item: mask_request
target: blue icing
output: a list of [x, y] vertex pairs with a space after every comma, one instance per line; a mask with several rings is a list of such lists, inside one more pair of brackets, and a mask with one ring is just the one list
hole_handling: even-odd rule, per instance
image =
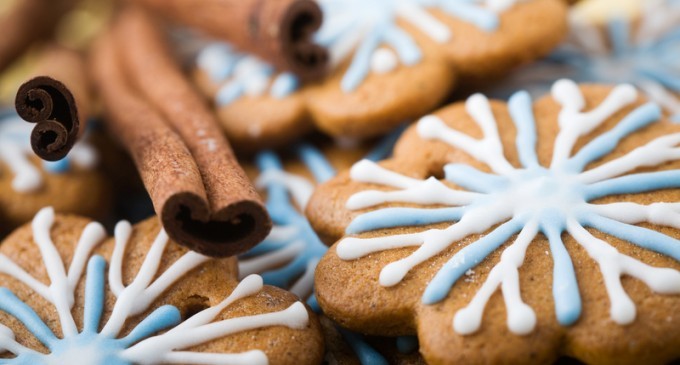
[[17, 319], [44, 345], [49, 349], [52, 350], [58, 346], [57, 344], [59, 340], [50, 329], [35, 312], [32, 308], [23, 302], [8, 288], [0, 287], [0, 310], [4, 311]]
[[307, 301], [307, 305], [316, 313], [321, 313], [322, 311], [319, 304], [318, 303], [316, 296], [313, 292], [308, 299]]
[[551, 253], [554, 261], [553, 268], [553, 285], [552, 290], [555, 303], [555, 310], [558, 321], [563, 325], [572, 325], [580, 316], [582, 306], [575, 273], [572, 261], [562, 240], [561, 235], [565, 228], [564, 224], [565, 218], [560, 212], [546, 212], [541, 219], [541, 229], [548, 239]]
[[127, 347], [132, 345], [161, 331], [178, 325], [181, 321], [181, 316], [179, 311], [176, 307], [169, 305], [163, 305], [153, 311], [150, 315], [145, 318], [125, 337], [119, 340], [118, 340], [123, 346]]
[[640, 129], [658, 120], [662, 115], [661, 109], [655, 103], [648, 103], [637, 108], [629, 114], [611, 130], [599, 136], [590, 142], [571, 158], [568, 163], [568, 169], [577, 172], [583, 171], [588, 164], [612, 152], [623, 138]]
[[397, 141], [406, 129], [410, 123], [404, 123], [399, 127], [382, 138], [364, 158], [373, 161], [379, 161], [387, 158], [391, 156], [392, 152]]
[[[331, 49], [331, 53], [337, 52], [346, 51], [347, 42], [354, 41], [358, 43], [349, 67], [341, 81], [341, 89], [347, 93], [356, 90], [371, 71], [372, 58], [377, 49], [383, 45], [391, 46], [402, 64], [409, 66], [420, 62], [422, 55], [420, 48], [411, 36], [401, 28], [398, 19], [403, 18], [419, 28], [418, 22], [425, 16], [431, 17], [423, 21], [432, 23], [447, 32], [444, 38], [449, 39], [449, 28], [429, 13], [429, 9], [440, 9], [449, 16], [470, 23], [483, 30], [489, 32], [497, 30], [499, 25], [499, 15], [485, 7], [485, 1], [471, 0], [432, 0], [428, 1], [408, 0], [403, 1], [381, 0], [364, 1], [360, 0], [320, 0], [320, 4], [324, 14], [325, 21], [315, 37], [317, 42]], [[435, 39], [441, 43], [446, 39]]]
[[271, 86], [270, 91], [270, 95], [275, 98], [281, 99], [291, 94], [297, 90], [299, 86], [299, 82], [296, 76], [291, 73], [286, 72], [278, 75], [274, 80]]
[[[505, 97], [518, 88], [528, 89], [533, 95], [538, 96], [545, 93], [556, 79], [567, 77], [575, 81], [607, 84], [632, 83], [644, 88], [648, 84], [656, 84], [667, 92], [676, 93], [680, 92], [680, 65], [676, 62], [680, 54], [680, 26], [676, 25], [666, 32], [644, 42], [634, 42], [635, 35], [630, 29], [635, 26], [625, 19], [614, 19], [608, 25], [605, 43], [611, 44], [611, 48], [602, 53], [592, 51], [583, 44], [567, 44], [557, 49], [546, 59], [535, 63], [509, 76], [508, 80], [491, 89], [491, 94], [498, 97]], [[653, 95], [648, 95], [664, 107], [668, 107], [671, 113], [677, 114], [680, 109], [680, 101], [665, 101]], [[642, 21], [646, 22], [657, 22], [654, 12], [650, 18]]]
[[[281, 287], [287, 287], [296, 278], [307, 270], [308, 263], [312, 260], [319, 259], [327, 251], [327, 247], [322, 243], [305, 218], [290, 201], [286, 187], [277, 183], [272, 183], [267, 186], [267, 207], [275, 225], [297, 227], [297, 234], [293, 242], [302, 242], [305, 246], [301, 254], [297, 256], [294, 260], [281, 268], [268, 271], [262, 274], [265, 283]], [[261, 171], [273, 170], [284, 171], [281, 163], [273, 152], [262, 152], [257, 157], [257, 164]], [[276, 249], [276, 245], [268, 244], [265, 249], [269, 248]], [[260, 248], [260, 254], [265, 252]]]
[[54, 174], [58, 174], [68, 172], [70, 168], [70, 162], [68, 158], [69, 157], [65, 157], [60, 160], [56, 161], [43, 161], [43, 166], [45, 170]]
[[355, 353], [359, 359], [359, 360], [362, 365], [387, 365], [389, 364], [385, 358], [365, 341], [361, 335], [344, 329], [340, 327], [336, 327]]
[[346, 229], [346, 234], [354, 234], [386, 228], [393, 228], [403, 226], [415, 226], [426, 225], [434, 223], [449, 222], [459, 220], [463, 215], [466, 209], [459, 207], [451, 208], [422, 209], [416, 208], [387, 208], [363, 214], [354, 219]]
[[418, 340], [416, 336], [401, 336], [396, 338], [396, 345], [399, 352], [403, 354], [409, 354], [414, 352], [418, 349], [419, 343], [418, 345]]
[[503, 224], [485, 236], [458, 251], [437, 273], [428, 286], [423, 294], [422, 299], [423, 303], [428, 304], [434, 304], [446, 298], [451, 288], [458, 280], [462, 276], [469, 270], [475, 267], [489, 255], [508, 240], [511, 236], [520, 231], [524, 222], [515, 218]]
[[[302, 242], [305, 246], [301, 254], [297, 255], [291, 262], [281, 268], [261, 273], [265, 283], [281, 287], [288, 287], [292, 281], [305, 272], [309, 263], [314, 260], [319, 260], [327, 250], [327, 246], [319, 239], [306, 218], [290, 200], [288, 188], [279, 182], [273, 182], [266, 185], [267, 197], [267, 208], [275, 225], [287, 227], [294, 227], [296, 234], [291, 238], [279, 240], [275, 237], [269, 237], [241, 257], [245, 259], [262, 255], [280, 250], [296, 242]], [[297, 154], [312, 174], [317, 183], [322, 183], [335, 176], [336, 170], [319, 150], [308, 144], [302, 144], [296, 148]], [[275, 153], [268, 150], [259, 154], [256, 158], [257, 165], [261, 172], [273, 171], [284, 172], [281, 162]], [[390, 135], [386, 136], [369, 154], [370, 158], [380, 159], [389, 154], [397, 138], [396, 136], [404, 130], [400, 128]]]
[[69, 363], [75, 358], [87, 359], [89, 364], [98, 365], [133, 365], [123, 358], [122, 351], [143, 339], [148, 338], [161, 331], [177, 325], [181, 320], [179, 312], [175, 307], [167, 305], [157, 309], [144, 319], [125, 337], [120, 339], [107, 337], [98, 332], [104, 309], [105, 293], [105, 274], [106, 262], [101, 256], [95, 255], [88, 260], [85, 288], [85, 299], [83, 315], [83, 330], [76, 335], [59, 339], [35, 312], [32, 308], [18, 298], [8, 288], [0, 288], [0, 309], [19, 320], [35, 337], [49, 349], [50, 353], [46, 354], [31, 351], [19, 352], [15, 358], [5, 359], [3, 363], [34, 365], [62, 363]]
[[505, 177], [482, 172], [469, 165], [457, 164], [448, 164], [444, 167], [445, 179], [458, 185], [469, 191], [485, 193], [502, 190], [508, 186], [509, 182]]
[[585, 213], [580, 217], [583, 224], [626, 241], [633, 243], [638, 246], [673, 258], [680, 262], [680, 240], [668, 236], [653, 230], [623, 223], [595, 214]]
[[327, 181], [336, 175], [336, 170], [320, 151], [308, 144], [303, 144], [298, 147], [298, 154], [307, 167], [308, 166], [310, 171], [318, 183], [322, 183]]
[[86, 294], [84, 306], [83, 323], [83, 332], [96, 333], [98, 329], [101, 318], [104, 308], [105, 289], [104, 274], [106, 263], [104, 259], [100, 256], [93, 256], [88, 263], [86, 285], [85, 294]]
[[535, 168], [539, 167], [538, 157], [536, 152], [537, 138], [537, 134], [535, 126], [535, 119], [533, 113], [532, 100], [530, 94], [525, 91], [521, 91], [512, 95], [509, 100], [508, 105], [509, 112], [517, 130], [516, 144], [520, 161], [525, 168]]
[[[0, 143], [5, 143], [10, 142], [15, 144], [25, 153], [32, 156], [34, 155], [30, 143], [33, 124], [23, 121], [15, 111], [10, 109], [0, 111]], [[73, 164], [73, 159], [69, 154], [67, 156], [57, 161], [41, 161], [42, 166], [47, 173], [56, 174], [61, 174], [69, 172]], [[87, 128], [86, 133], [93, 129], [97, 123], [90, 121]]]
[[[240, 259], [247, 259], [275, 252], [297, 242], [304, 243], [304, 249], [290, 262], [281, 268], [267, 271], [261, 274], [266, 284], [289, 288], [294, 280], [307, 271], [309, 263], [320, 259], [328, 249], [321, 241], [311, 227], [308, 221], [291, 201], [287, 187], [277, 182], [271, 182], [266, 186], [267, 196], [267, 208], [275, 225], [287, 227], [295, 227], [295, 236], [288, 238], [280, 239], [276, 237], [269, 237], [243, 255]], [[312, 174], [317, 183], [325, 182], [336, 175], [336, 170], [319, 150], [308, 144], [302, 144], [296, 148], [297, 154]], [[363, 365], [374, 365], [387, 364], [387, 360], [363, 340], [360, 335], [338, 328], [340, 332], [350, 345]], [[269, 150], [261, 153], [256, 157], [257, 165], [261, 172], [273, 171], [284, 172], [282, 164], [277, 155]], [[369, 158], [380, 159], [390, 154], [397, 137], [404, 129], [400, 129], [384, 139], [369, 154]], [[307, 300], [307, 304], [317, 313], [322, 313], [313, 291]]]
[[206, 73], [212, 82], [221, 85], [215, 96], [216, 103], [220, 106], [228, 105], [248, 94], [261, 95], [266, 93], [270, 96], [278, 99], [286, 97], [296, 91], [299, 87], [299, 79], [291, 73], [287, 72], [276, 74], [273, 66], [251, 55], [238, 52], [226, 43], [215, 42], [203, 48], [196, 58], [196, 65]]
[[640, 193], [664, 189], [676, 188], [680, 188], [680, 170], [669, 170], [666, 171], [632, 174], [591, 184], [585, 188], [584, 194], [587, 200], [593, 200], [602, 197], [620, 194], [629, 194]]
[[[347, 233], [353, 234], [385, 228], [426, 225], [450, 221], [458, 221], [447, 228], [452, 230], [472, 212], [477, 212], [472, 219], [479, 220], [484, 215], [483, 210], [497, 202], [510, 201], [513, 205], [507, 208], [509, 218], [474, 242], [468, 244], [455, 253], [438, 271], [427, 286], [422, 296], [423, 304], [435, 304], [446, 298], [454, 285], [467, 271], [472, 269], [532, 221], [537, 221], [539, 230], [547, 237], [553, 261], [553, 294], [558, 322], [566, 326], [575, 323], [581, 315], [582, 305], [573, 263], [561, 238], [570, 219], [585, 227], [591, 227], [639, 246], [672, 257], [680, 262], [680, 240], [656, 231], [621, 222], [596, 214], [587, 202], [604, 197], [680, 188], [680, 170], [671, 170], [628, 174], [623, 176], [606, 178], [592, 183], [582, 183], [575, 179], [589, 164], [612, 152], [624, 138], [660, 119], [661, 111], [656, 104], [650, 103], [640, 106], [621, 119], [616, 126], [589, 142], [563, 165], [547, 168], [539, 165], [536, 150], [537, 133], [529, 93], [519, 92], [512, 96], [509, 104], [510, 114], [517, 128], [517, 147], [523, 167], [500, 175], [482, 172], [468, 165], [449, 164], [444, 167], [445, 179], [466, 190], [481, 193], [467, 205], [431, 208], [379, 208], [356, 217], [347, 228]], [[525, 198], [525, 192], [529, 192], [533, 198], [528, 201], [520, 200]]]

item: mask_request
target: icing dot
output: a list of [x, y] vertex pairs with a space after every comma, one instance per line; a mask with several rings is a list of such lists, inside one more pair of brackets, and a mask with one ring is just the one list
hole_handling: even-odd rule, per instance
[[64, 173], [68, 171], [69, 169], [69, 160], [65, 158], [62, 159], [57, 161], [44, 161], [43, 164], [44, 168], [49, 172], [57, 174], [58, 173]]
[[383, 74], [388, 73], [392, 71], [397, 67], [398, 63], [396, 54], [392, 50], [385, 48], [379, 48], [373, 53], [371, 60], [371, 68], [375, 73], [379, 74]]

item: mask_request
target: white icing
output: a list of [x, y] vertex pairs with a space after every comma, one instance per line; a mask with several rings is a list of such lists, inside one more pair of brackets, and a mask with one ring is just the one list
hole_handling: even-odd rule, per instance
[[261, 173], [256, 182], [256, 186], [261, 189], [262, 189], [272, 183], [277, 183], [286, 187], [290, 193], [297, 206], [303, 209], [306, 207], [310, 197], [314, 190], [314, 187], [312, 183], [303, 177], [282, 171], [274, 170], [268, 170], [262, 173]]
[[676, 133], [657, 138], [643, 146], [637, 148], [623, 156], [584, 172], [578, 176], [578, 180], [583, 183], [592, 183], [612, 178], [634, 170], [638, 168], [658, 166], [666, 162], [672, 161], [680, 159], [680, 133]]
[[296, 295], [301, 298], [309, 297], [312, 294], [309, 288], [313, 288], [314, 283], [315, 271], [319, 261], [319, 259], [311, 259], [307, 264], [306, 269], [304, 273], [295, 283], [289, 290], [292, 293]]
[[392, 50], [385, 48], [380, 48], [372, 55], [371, 62], [371, 70], [377, 74], [383, 74], [388, 73], [395, 69], [398, 65], [398, 60], [396, 54]]
[[560, 164], [567, 160], [578, 138], [591, 132], [619, 110], [637, 99], [637, 91], [632, 85], [626, 84], [616, 86], [604, 101], [595, 108], [587, 112], [581, 112], [585, 107], [585, 101], [583, 96], [575, 83], [567, 80], [560, 80], [555, 83], [552, 89], [553, 98], [563, 107], [557, 120], [560, 127], [560, 132], [556, 139], [551, 166], [558, 169]]
[[371, 161], [363, 160], [354, 165], [349, 172], [353, 180], [369, 183], [392, 186], [403, 189], [396, 191], [380, 191], [368, 190], [359, 192], [351, 196], [346, 203], [347, 208], [353, 210], [367, 208], [389, 202], [399, 202], [432, 205], [444, 204], [449, 205], [467, 205], [480, 194], [454, 190], [448, 187], [440, 181], [432, 177], [423, 181], [397, 174], [382, 167]]
[[[263, 287], [262, 278], [256, 275], [249, 276], [240, 282], [227, 298], [160, 334], [153, 335], [154, 324], [141, 322], [139, 326], [149, 326], [139, 332], [150, 332], [128, 348], [100, 348], [107, 341], [117, 341], [119, 333], [129, 318], [147, 311], [163, 292], [188, 273], [210, 259], [193, 252], [188, 252], [157, 277], [157, 272], [168, 241], [167, 235], [161, 230], [148, 252], [140, 269], [130, 285], [125, 286], [122, 281], [122, 268], [127, 244], [133, 229], [128, 222], [120, 222], [115, 229], [115, 244], [108, 275], [109, 285], [116, 298], [112, 313], [101, 332], [96, 333], [78, 330], [71, 312], [74, 302], [74, 292], [83, 275], [87, 261], [97, 263], [91, 256], [93, 250], [105, 237], [105, 230], [97, 223], [91, 223], [86, 226], [76, 246], [72, 262], [67, 272], [65, 266], [51, 238], [50, 232], [55, 218], [53, 208], [43, 208], [32, 222], [33, 238], [39, 249], [50, 283], [49, 287], [39, 282], [6, 256], [0, 253], [0, 272], [8, 275], [25, 284], [55, 307], [64, 338], [49, 337], [44, 333], [35, 334], [43, 341], [50, 340], [51, 353], [42, 354], [16, 343], [12, 329], [0, 324], [0, 349], [11, 352], [19, 359], [26, 357], [45, 364], [86, 363], [98, 364], [105, 360], [139, 364], [175, 363], [190, 364], [267, 364], [268, 360], [263, 351], [255, 350], [238, 354], [196, 353], [182, 350], [244, 331], [273, 326], [284, 326], [294, 329], [304, 329], [308, 324], [308, 314], [303, 304], [297, 301], [285, 310], [214, 321], [222, 312], [237, 301], [260, 293]], [[88, 313], [87, 302], [96, 312], [98, 294], [89, 290], [105, 289], [104, 281], [87, 277], [84, 323], [100, 321], [98, 313]], [[26, 313], [27, 308], [7, 309], [9, 314]], [[26, 328], [40, 328], [34, 323]], [[33, 320], [41, 321], [36, 315]]]
[[[34, 153], [30, 144], [30, 136], [34, 125], [24, 121], [17, 115], [13, 115], [0, 120], [0, 161], [7, 165], [9, 169], [14, 175], [12, 182], [12, 188], [18, 193], [31, 193], [42, 187], [43, 180], [40, 169], [29, 159]], [[97, 152], [84, 137], [74, 145], [67, 158], [81, 168], [86, 169], [93, 169], [99, 160]]]
[[523, 264], [527, 248], [538, 233], [538, 222], [534, 220], [526, 225], [514, 243], [502, 253], [500, 262], [490, 271], [487, 279], [467, 306], [456, 313], [453, 324], [456, 331], [461, 334], [471, 334], [477, 331], [481, 324], [484, 309], [488, 301], [495, 291], [500, 287], [508, 310], [508, 329], [517, 334], [529, 334], [536, 325], [536, 316], [533, 310], [521, 300], [519, 281], [519, 268]]
[[[436, 282], [446, 281], [450, 271], [478, 264], [489, 254], [484, 251], [489, 244], [500, 245], [519, 230], [519, 237], [503, 253], [470, 303], [454, 316], [453, 327], [457, 333], [470, 334], [479, 330], [485, 305], [499, 287], [507, 309], [509, 330], [517, 334], [528, 334], [536, 325], [536, 314], [521, 300], [518, 269], [523, 263], [526, 250], [540, 229], [550, 237], [551, 250], [559, 250], [560, 232], [566, 229], [600, 266], [611, 303], [611, 318], [619, 324], [630, 323], [635, 317], [635, 307], [621, 286], [620, 275], [630, 275], [643, 281], [655, 292], [665, 294], [680, 293], [680, 271], [668, 268], [654, 268], [622, 254], [605, 242], [594, 237], [584, 228], [580, 217], [584, 214], [596, 215], [629, 224], [646, 222], [680, 229], [680, 203], [657, 203], [646, 205], [624, 202], [602, 205], [589, 204], [583, 189], [644, 167], [656, 166], [680, 159], [680, 133], [662, 136], [622, 156], [589, 170], [574, 171], [574, 164], [596, 160], [616, 145], [621, 137], [604, 136], [584, 155], [571, 156], [579, 138], [593, 131], [612, 116], [637, 100], [637, 91], [630, 85], [616, 86], [601, 104], [584, 113], [585, 99], [577, 85], [572, 81], [560, 80], [552, 87], [553, 99], [563, 107], [558, 118], [559, 127], [550, 168], [540, 167], [531, 141], [520, 140], [535, 133], [531, 115], [513, 115], [518, 127], [518, 147], [523, 168], [514, 168], [505, 157], [497, 126], [488, 100], [482, 95], [473, 95], [466, 103], [467, 111], [483, 132], [483, 139], [475, 139], [454, 129], [435, 116], [426, 116], [418, 122], [417, 129], [421, 138], [445, 143], [488, 165], [494, 174], [473, 171], [469, 166], [452, 164], [445, 167], [446, 180], [460, 182], [476, 192], [458, 190], [434, 178], [418, 179], [400, 174], [368, 161], [362, 161], [354, 165], [350, 172], [352, 180], [393, 189], [387, 191], [365, 190], [350, 196], [346, 205], [351, 211], [392, 203], [445, 206], [461, 209], [460, 219], [446, 228], [403, 234], [388, 234], [370, 238], [346, 237], [337, 244], [336, 253], [342, 260], [353, 260], [381, 251], [409, 247], [418, 248], [408, 256], [387, 265], [380, 271], [379, 284], [388, 287], [401, 283], [411, 270], [471, 235], [483, 233], [500, 224], [476, 242], [467, 245], [446, 263], [442, 280], [437, 281], [443, 267], [428, 286], [424, 298], [431, 295], [441, 301], [438, 288], [428, 295], [429, 288]], [[580, 298], [574, 298], [568, 272], [561, 271], [553, 277], [568, 285], [557, 290], [555, 301], [564, 300], [576, 305], [557, 315], [561, 323], [573, 323], [580, 313]], [[640, 123], [651, 123], [659, 109], [641, 107], [636, 116], [618, 126], [624, 136], [634, 132]], [[372, 218], [362, 231], [391, 227], [383, 224], [396, 213], [378, 208]], [[555, 251], [552, 258], [561, 265], [569, 253]], [[516, 107], [515, 113], [527, 112]], [[490, 239], [483, 244], [476, 245], [483, 239]]]
[[614, 321], [620, 324], [629, 324], [634, 321], [636, 314], [635, 305], [625, 291], [620, 278], [623, 274], [632, 276], [642, 281], [654, 291], [658, 293], [675, 294], [680, 293], [680, 272], [669, 268], [657, 268], [643, 263], [636, 259], [620, 253], [611, 245], [593, 236], [574, 219], [567, 219], [567, 230], [598, 264], [604, 279], [604, 283], [609, 296], [611, 317]]
[[[279, 250], [270, 252], [265, 254], [248, 259], [243, 259], [239, 260], [239, 272], [241, 276], [243, 276], [257, 273], [261, 273], [267, 270], [273, 269], [286, 263], [291, 261], [300, 254], [305, 247], [304, 242], [298, 241], [287, 245]], [[271, 240], [271, 236], [268, 236], [267, 240]], [[275, 226], [276, 229], [281, 227]]]

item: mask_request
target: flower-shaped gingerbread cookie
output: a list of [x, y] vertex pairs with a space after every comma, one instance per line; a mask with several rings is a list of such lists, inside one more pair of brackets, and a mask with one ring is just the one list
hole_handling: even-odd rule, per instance
[[554, 83], [552, 94], [533, 103], [527, 92], [518, 92], [506, 103], [489, 100], [480, 93], [423, 118], [398, 141], [394, 158], [377, 164], [365, 161], [318, 188], [306, 209], [313, 227], [325, 237], [341, 238], [318, 263], [315, 279], [317, 298], [326, 315], [354, 330], [381, 335], [418, 334], [421, 352], [429, 363], [548, 363], [565, 354], [589, 363], [664, 363], [680, 356], [680, 220], [680, 126], [665, 120], [658, 105], [644, 101], [633, 86], [580, 86], [566, 79]]
[[196, 79], [201, 88], [214, 100], [226, 132], [237, 148], [251, 150], [256, 146], [282, 145], [308, 131], [312, 123], [322, 131], [336, 137], [366, 138], [386, 133], [405, 120], [418, 117], [432, 110], [451, 92], [455, 79], [489, 79], [545, 54], [558, 44], [566, 32], [566, 5], [559, 0], [415, 0], [318, 0], [324, 12], [324, 23], [315, 38], [330, 50], [333, 65], [329, 75], [318, 83], [300, 87], [292, 75], [278, 73], [270, 66], [261, 61], [235, 51], [224, 45], [212, 45], [205, 49], [197, 59]]
[[525, 67], [514, 73], [506, 80], [493, 86], [489, 93], [503, 97], [517, 89], [527, 89], [534, 95], [540, 95], [550, 88], [551, 83], [560, 78], [568, 77], [579, 82], [589, 82], [607, 84], [632, 83], [672, 115], [675, 120], [680, 120], [680, 65], [676, 62], [680, 55], [680, 3], [676, 5], [661, 1], [645, 1], [643, 12], [632, 21], [617, 17], [608, 20], [604, 29], [584, 19], [582, 15], [575, 11], [570, 15], [571, 24], [570, 40], [558, 48], [547, 58]]
[[107, 211], [111, 194], [108, 183], [102, 173], [96, 169], [99, 155], [95, 147], [86, 139], [78, 142], [68, 156], [59, 161], [53, 162], [41, 161], [34, 153], [30, 145], [30, 137], [33, 125], [24, 121], [13, 111], [9, 110], [0, 114], [0, 231], [14, 228], [28, 221], [44, 206], [50, 205], [64, 212], [102, 218], [102, 213]]
[[316, 364], [321, 360], [323, 345], [317, 321], [308, 309], [292, 295], [276, 288], [264, 286], [260, 277], [253, 274], [238, 283], [235, 258], [215, 260], [190, 251], [170, 241], [154, 217], [133, 227], [128, 222], [120, 222], [115, 229], [115, 237], [107, 240], [103, 226], [75, 216], [55, 216], [51, 207], [39, 212], [30, 224], [18, 229], [4, 241], [0, 249], [0, 356], [4, 364], [272, 364]]

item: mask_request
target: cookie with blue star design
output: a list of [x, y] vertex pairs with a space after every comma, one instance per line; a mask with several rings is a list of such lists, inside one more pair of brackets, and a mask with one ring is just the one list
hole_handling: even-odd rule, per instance
[[590, 364], [664, 364], [680, 357], [680, 259], [680, 126], [667, 119], [658, 104], [649, 101], [630, 83], [616, 86], [580, 85], [564, 79], [553, 84], [550, 95], [534, 101], [526, 91], [516, 92], [507, 102], [491, 101], [479, 93], [420, 119], [397, 143], [393, 158], [377, 163], [365, 160], [316, 189], [305, 211], [315, 230], [333, 244], [317, 265], [315, 283], [317, 301], [327, 316], [353, 330], [378, 335], [417, 335], [425, 361], [435, 364], [484, 363], [536, 364], [554, 362], [559, 356], [569, 356]]
[[631, 83], [645, 92], [648, 97], [660, 105], [676, 122], [680, 121], [680, 66], [676, 61], [680, 56], [680, 2], [665, 0], [635, 1], [639, 8], [635, 15], [625, 16], [612, 7], [615, 1], [596, 1], [609, 15], [601, 24], [591, 19], [577, 8], [572, 11], [570, 18], [571, 28], [568, 40], [546, 58], [518, 70], [501, 82], [490, 85], [487, 93], [500, 97], [508, 97], [515, 89], [526, 89], [535, 96], [539, 96], [548, 90], [557, 79], [566, 77], [582, 83], [595, 83], [606, 84]]
[[0, 361], [4, 364], [86, 364], [90, 365], [159, 364], [291, 364], [317, 364], [322, 360], [323, 344], [318, 322], [313, 313], [292, 294], [263, 284], [261, 276], [252, 275], [238, 281], [235, 258], [213, 259], [190, 251], [170, 241], [155, 217], [134, 226], [124, 221], [116, 224], [114, 237], [109, 239], [102, 225], [80, 217], [55, 215], [53, 208], [43, 208], [31, 222], [17, 230], [0, 244]]
[[55, 162], [42, 161], [34, 153], [30, 144], [30, 137], [33, 125], [24, 121], [13, 111], [0, 112], [0, 232], [10, 230], [29, 221], [43, 206], [51, 205], [63, 212], [83, 215], [99, 219], [106, 219], [111, 203], [111, 186], [98, 165], [100, 155], [98, 149], [91, 141], [88, 134], [77, 143], [67, 157]]
[[237, 147], [252, 151], [254, 146], [274, 147], [284, 145], [314, 127], [335, 137], [369, 138], [387, 133], [405, 120], [417, 118], [437, 107], [450, 94], [458, 80], [494, 79], [515, 67], [545, 55], [561, 41], [567, 30], [566, 22], [567, 6], [560, 0], [399, 0], [319, 0], [324, 16], [324, 22], [315, 37], [317, 42], [328, 48], [331, 58], [331, 68], [326, 78], [303, 86], [293, 74], [280, 72], [261, 60], [238, 51], [226, 44], [216, 43], [208, 46], [197, 56], [196, 81], [214, 103], [227, 134]]

